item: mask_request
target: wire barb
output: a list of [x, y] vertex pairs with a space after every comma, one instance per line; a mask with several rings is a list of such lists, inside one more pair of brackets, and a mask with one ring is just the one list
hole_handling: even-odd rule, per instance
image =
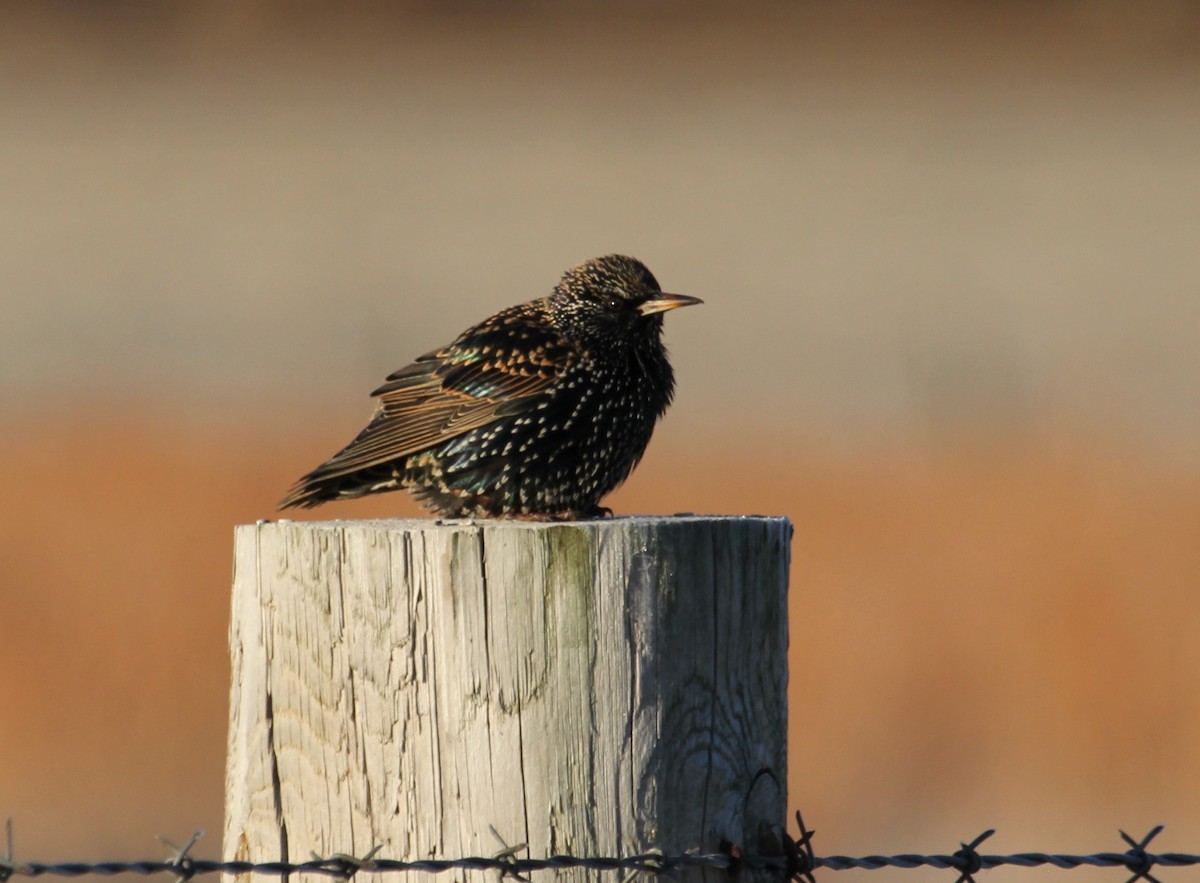
[[186, 883], [195, 873], [193, 861], [188, 855], [191, 849], [204, 834], [202, 830], [195, 831], [182, 847], [178, 846], [171, 841], [161, 835], [156, 836], [159, 841], [173, 852], [167, 862], [176, 869], [176, 883]]
[[325, 872], [333, 874], [347, 881], [361, 870], [374, 870], [374, 858], [382, 849], [382, 844], [373, 846], [364, 856], [360, 857], [345, 853], [335, 853], [326, 857], [321, 856], [314, 852], [310, 853], [314, 861], [320, 865]]
[[816, 883], [813, 874], [817, 861], [813, 850], [812, 841], [815, 831], [808, 830], [803, 820], [801, 813], [798, 809], [795, 816], [800, 837], [796, 841], [784, 831], [783, 835], [786, 860], [786, 874], [789, 879], [806, 883]]
[[1140, 841], [1136, 842], [1127, 834], [1123, 830], [1119, 832], [1121, 837], [1130, 847], [1126, 854], [1128, 858], [1127, 867], [1134, 873], [1125, 883], [1134, 883], [1139, 880], [1146, 880], [1152, 883], [1162, 883], [1150, 873], [1156, 863], [1156, 857], [1146, 852], [1146, 847], [1163, 831], [1164, 825], [1157, 825]]
[[961, 849], [954, 853], [953, 857], [961, 862], [960, 872], [956, 883], [975, 883], [974, 877], [983, 867], [983, 858], [979, 854], [976, 849], [980, 844], [989, 838], [995, 833], [995, 829], [988, 829], [982, 833], [969, 843], [960, 843]]
[[511, 847], [499, 833], [493, 825], [489, 824], [489, 829], [494, 838], [504, 847], [491, 857], [501, 862], [500, 871], [500, 878], [511, 877], [523, 883], [530, 883], [529, 879], [521, 874], [519, 863], [515, 854], [528, 848], [524, 842]]

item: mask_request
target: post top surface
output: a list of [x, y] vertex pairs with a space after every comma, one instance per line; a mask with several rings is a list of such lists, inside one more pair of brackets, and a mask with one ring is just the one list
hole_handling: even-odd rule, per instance
[[527, 521], [515, 519], [462, 519], [428, 518], [299, 520], [287, 519], [263, 519], [248, 527], [272, 524], [285, 525], [303, 525], [324, 529], [367, 527], [379, 530], [429, 530], [441, 528], [453, 529], [467, 527], [537, 530], [562, 527], [598, 528], [661, 527], [671, 525], [694, 525], [705, 524], [720, 526], [751, 523], [782, 526], [790, 524], [790, 519], [781, 515], [706, 515], [681, 513], [673, 515], [626, 515], [574, 521]]

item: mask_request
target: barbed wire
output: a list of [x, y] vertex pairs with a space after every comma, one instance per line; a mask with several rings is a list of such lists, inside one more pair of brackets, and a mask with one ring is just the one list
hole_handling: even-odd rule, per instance
[[292, 874], [316, 874], [348, 880], [359, 873], [420, 872], [434, 874], [452, 870], [493, 871], [528, 883], [525, 875], [539, 871], [576, 869], [667, 874], [689, 868], [710, 868], [737, 874], [746, 869], [774, 872], [796, 883], [814, 883], [816, 870], [940, 868], [958, 871], [957, 883], [974, 883], [977, 872], [1001, 866], [1029, 868], [1048, 866], [1069, 869], [1085, 866], [1123, 868], [1132, 874], [1125, 883], [1142, 880], [1163, 883], [1150, 872], [1157, 867], [1200, 866], [1200, 855], [1185, 853], [1150, 853], [1146, 849], [1164, 828], [1156, 825], [1139, 841], [1120, 831], [1128, 850], [1081, 855], [1028, 852], [1005, 855], [980, 854], [977, 848], [996, 832], [988, 829], [950, 854], [911, 854], [850, 856], [816, 856], [813, 850], [814, 831], [807, 829], [799, 812], [795, 813], [800, 838], [783, 835], [782, 854], [771, 856], [745, 855], [735, 844], [723, 843], [721, 852], [707, 854], [691, 851], [673, 856], [657, 851], [622, 857], [556, 855], [541, 859], [516, 857], [527, 845], [509, 846], [493, 831], [505, 848], [493, 856], [444, 859], [400, 860], [376, 857], [383, 847], [376, 846], [362, 857], [341, 853], [300, 862], [217, 861], [194, 858], [189, 853], [204, 832], [197, 832], [181, 847], [159, 838], [174, 853], [165, 860], [45, 863], [15, 861], [11, 817], [6, 824], [7, 853], [0, 857], [0, 883], [7, 883], [13, 877], [56, 876], [60, 877], [168, 874], [183, 883], [198, 875], [213, 873], [234, 874], [255, 873], [285, 877]]

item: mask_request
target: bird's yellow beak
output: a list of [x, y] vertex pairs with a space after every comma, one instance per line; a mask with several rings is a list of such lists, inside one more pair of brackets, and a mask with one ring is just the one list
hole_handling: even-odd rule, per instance
[[660, 293], [650, 300], [644, 302], [638, 308], [638, 312], [644, 316], [667, 311], [682, 307], [703, 303], [702, 299], [680, 294]]

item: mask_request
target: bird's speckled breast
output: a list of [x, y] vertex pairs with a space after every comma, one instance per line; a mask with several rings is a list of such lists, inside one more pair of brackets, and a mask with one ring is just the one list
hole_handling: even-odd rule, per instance
[[673, 392], [673, 375], [660, 343], [651, 346], [586, 356], [577, 361], [528, 413], [484, 426], [409, 460], [406, 478], [416, 496], [447, 515], [462, 517], [508, 513], [589, 512], [597, 509], [599, 501], [627, 478], [647, 448], [655, 423], [669, 405]]

